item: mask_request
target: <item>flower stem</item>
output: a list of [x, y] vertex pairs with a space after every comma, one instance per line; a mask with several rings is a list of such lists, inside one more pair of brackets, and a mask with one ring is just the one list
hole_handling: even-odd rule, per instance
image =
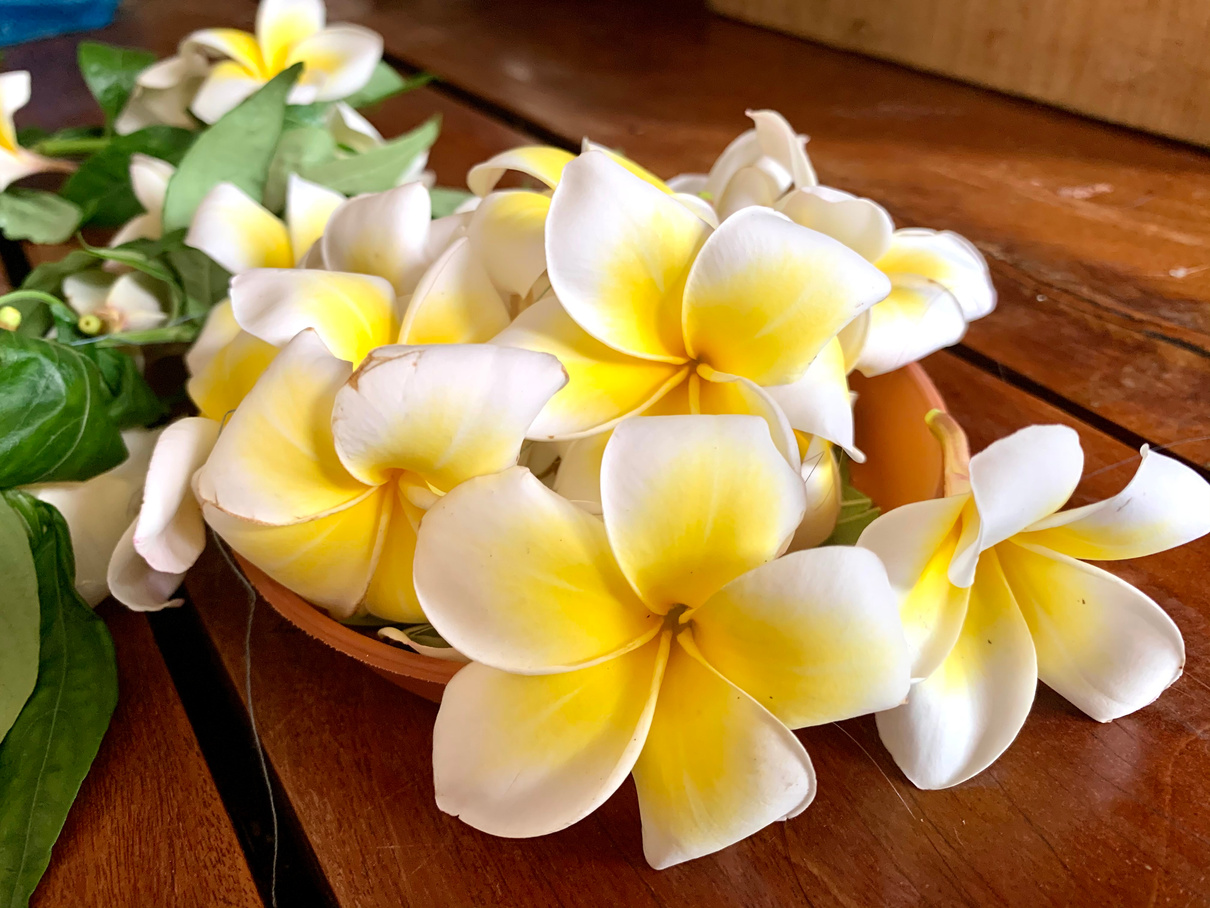
[[59, 138], [51, 137], [35, 143], [32, 148], [34, 152], [47, 156], [62, 156], [91, 154], [104, 149], [110, 141], [110, 136], [87, 136], [85, 137]]

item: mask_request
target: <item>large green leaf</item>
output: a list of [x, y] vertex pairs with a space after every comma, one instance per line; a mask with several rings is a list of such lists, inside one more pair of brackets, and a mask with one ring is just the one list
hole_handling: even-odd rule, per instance
[[77, 53], [79, 69], [88, 87], [104, 113], [106, 123], [111, 125], [121, 111], [134, 87], [137, 74], [157, 60], [153, 53], [143, 50], [124, 48], [93, 42], [80, 42]]
[[72, 348], [94, 362], [100, 371], [110, 397], [107, 408], [108, 416], [119, 429], [146, 426], [155, 421], [165, 414], [165, 407], [144, 379], [132, 357], [121, 349], [93, 344], [85, 344]]
[[379, 61], [366, 85], [357, 92], [345, 99], [346, 103], [355, 108], [362, 108], [374, 105], [392, 96], [418, 88], [432, 81], [435, 77], [429, 73], [422, 72], [405, 78], [400, 74], [386, 61]]
[[101, 371], [95, 363], [71, 346], [0, 330], [0, 490], [42, 481], [82, 480], [114, 467], [125, 459], [127, 453], [118, 428], [110, 414], [111, 397]]
[[438, 186], [431, 189], [430, 193], [432, 209], [431, 214], [434, 219], [453, 214], [459, 206], [469, 199], [473, 197], [473, 193], [465, 190]]
[[39, 615], [37, 579], [24, 522], [0, 496], [0, 575], [4, 584], [4, 595], [0, 599], [0, 742], [2, 742], [34, 688], [38, 670], [39, 636]]
[[400, 178], [417, 157], [429, 149], [437, 139], [440, 129], [440, 116], [434, 116], [419, 127], [367, 152], [306, 168], [300, 172], [303, 177], [351, 196], [364, 193], [385, 191], [397, 185]]
[[19, 188], [10, 188], [0, 194], [0, 230], [9, 240], [28, 240], [40, 244], [51, 244], [62, 243], [72, 236], [82, 219], [82, 211], [76, 204], [56, 194], [39, 190]]
[[263, 199], [264, 206], [272, 211], [282, 211], [285, 205], [289, 176], [330, 161], [336, 157], [336, 143], [331, 133], [325, 128], [313, 126], [304, 126], [291, 129], [283, 133], [270, 166]]
[[18, 492], [5, 495], [25, 520], [37, 576], [40, 613], [40, 654], [36, 686], [0, 748], [0, 903], [8, 908], [25, 907], [49, 863], [52, 849], [108, 727], [118, 696], [116, 657], [112, 640], [104, 623], [83, 602], [74, 589], [75, 571], [69, 533], [63, 517], [51, 506]]
[[199, 203], [212, 188], [223, 181], [234, 184], [255, 200], [261, 201], [270, 165], [282, 131], [288, 94], [302, 72], [302, 64], [297, 64], [278, 75], [201, 134], [185, 156], [168, 185], [163, 216], [164, 230], [171, 231], [188, 226]]
[[165, 258], [181, 287], [183, 295], [181, 312], [175, 317], [187, 319], [192, 323], [196, 331], [200, 331], [203, 322], [210, 309], [227, 295], [232, 274], [198, 249], [182, 245], [165, 252]]
[[180, 162], [194, 139], [192, 131], [170, 126], [158, 125], [113, 138], [104, 149], [87, 159], [63, 186], [62, 196], [81, 208], [86, 223], [102, 226], [118, 226], [144, 211], [134, 194], [129, 173], [132, 154], [140, 153], [165, 160], [173, 164]]

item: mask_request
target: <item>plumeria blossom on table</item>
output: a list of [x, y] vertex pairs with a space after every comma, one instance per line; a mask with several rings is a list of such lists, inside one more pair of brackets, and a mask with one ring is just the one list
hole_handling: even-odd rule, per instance
[[1181, 675], [1185, 656], [1182, 635], [1173, 620], [1149, 597], [1104, 569], [1085, 563], [1141, 557], [1182, 545], [1210, 532], [1210, 485], [1189, 467], [1144, 447], [1137, 474], [1117, 496], [1083, 507], [1061, 510], [1080, 481], [1084, 457], [1076, 431], [1062, 426], [1033, 426], [994, 443], [971, 459], [964, 489], [943, 498], [906, 505], [879, 517], [863, 532], [859, 544], [880, 556], [899, 597], [902, 620], [912, 652], [913, 687], [905, 705], [878, 714], [880, 737], [906, 775], [920, 788], [945, 788], [967, 780], [992, 764], [1012, 742], [1027, 718], [1039, 679], [1097, 721], [1109, 722], [1150, 704]]
[[589, 515], [518, 467], [464, 482], [432, 507], [420, 525], [415, 555], [415, 587], [426, 616], [447, 641], [474, 661], [449, 682], [434, 731], [434, 782], [438, 806], [485, 832], [512, 837], [538, 836], [560, 830], [592, 812], [633, 772], [638, 791], [645, 856], [658, 869], [708, 854], [805, 810], [817, 787], [810, 759], [790, 729], [830, 722], [900, 703], [909, 686], [909, 659], [889, 585], [877, 559], [854, 547], [834, 547], [780, 556], [800, 522], [806, 501], [801, 482], [757, 416], [704, 416], [627, 419], [614, 432], [603, 457], [603, 517]]

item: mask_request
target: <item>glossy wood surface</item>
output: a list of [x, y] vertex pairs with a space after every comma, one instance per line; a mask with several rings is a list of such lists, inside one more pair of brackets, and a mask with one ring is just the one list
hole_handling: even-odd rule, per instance
[[[774, 106], [815, 137], [810, 148], [825, 181], [884, 200], [901, 222], [961, 230], [989, 254], [1003, 302], [995, 314], [972, 327], [963, 352], [935, 354], [924, 363], [975, 449], [1033, 422], [1066, 422], [1081, 431], [1090, 473], [1076, 504], [1114, 493], [1130, 478], [1139, 438], [1162, 443], [1205, 433], [1210, 422], [1210, 168], [1200, 152], [714, 18], [689, 2], [332, 2], [330, 18], [362, 21], [385, 33], [389, 52], [450, 82], [387, 103], [372, 119], [390, 135], [440, 109], [446, 119], [432, 162], [442, 184], [459, 184], [470, 164], [520, 141], [576, 142], [582, 134], [622, 148], [663, 175], [703, 168], [743, 125], [744, 106]], [[805, 814], [714, 856], [658, 873], [643, 862], [635, 797], [629, 783], [596, 814], [561, 834], [521, 842], [490, 838], [439, 812], [433, 804], [430, 749], [433, 708], [288, 625], [262, 603], [253, 626], [253, 696], [265, 752], [284, 798], [283, 810], [305, 843], [322, 883], [315, 894], [344, 906], [916, 906], [1210, 905], [1210, 597], [1204, 577], [1210, 541], [1110, 568], [1154, 597], [1182, 628], [1189, 653], [1185, 674], [1155, 705], [1108, 726], [1092, 722], [1043, 686], [1020, 738], [990, 770], [949, 792], [920, 792], [907, 783], [882, 748], [869, 718], [801, 732], [820, 777], [819, 797]], [[213, 549], [190, 575], [189, 589], [201, 620], [198, 647], [214, 648], [223, 685], [242, 690], [247, 600]], [[170, 50], [182, 35], [204, 24], [250, 25], [255, 7], [232, 0], [142, 0], [100, 38]], [[69, 82], [71, 42], [63, 39], [11, 54], [6, 64], [35, 69], [35, 117], [51, 127], [95, 116]], [[1175, 449], [1199, 464], [1210, 459], [1210, 444], [1198, 442]], [[41, 87], [51, 79], [63, 84], [63, 96]]]

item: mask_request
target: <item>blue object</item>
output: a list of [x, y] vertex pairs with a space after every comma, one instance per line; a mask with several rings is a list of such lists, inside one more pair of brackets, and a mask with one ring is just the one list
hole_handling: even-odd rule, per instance
[[104, 27], [112, 22], [119, 0], [0, 0], [0, 47], [67, 33]]

